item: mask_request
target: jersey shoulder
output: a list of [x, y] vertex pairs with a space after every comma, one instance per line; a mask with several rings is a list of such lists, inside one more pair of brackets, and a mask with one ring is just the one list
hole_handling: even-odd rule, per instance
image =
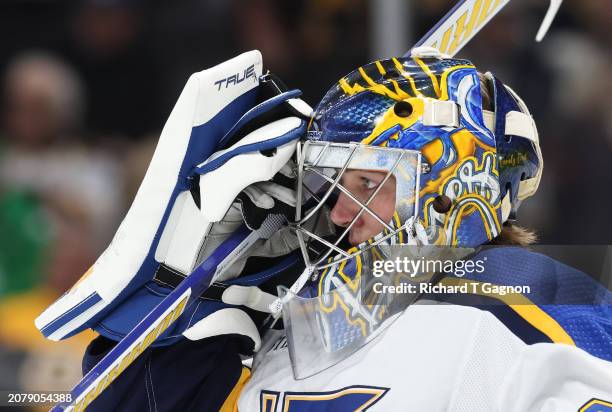
[[446, 295], [442, 299], [452, 303], [477, 307], [492, 313], [517, 336], [529, 344], [544, 342], [563, 343], [579, 347], [593, 355], [609, 361], [612, 360], [612, 293], [604, 286], [583, 271], [538, 252], [519, 247], [497, 247], [483, 249], [472, 257], [472, 259], [485, 261], [483, 273], [469, 273], [464, 276], [464, 281], [503, 286], [513, 286], [517, 290], [522, 289], [522, 293], [511, 292], [506, 294], [501, 288], [489, 293], [476, 293], [469, 295]]

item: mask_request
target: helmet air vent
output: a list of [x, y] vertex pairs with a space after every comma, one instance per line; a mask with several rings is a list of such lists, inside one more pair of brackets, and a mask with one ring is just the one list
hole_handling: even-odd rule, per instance
[[411, 104], [409, 102], [405, 101], [400, 101], [396, 103], [395, 104], [393, 109], [395, 114], [399, 117], [409, 117], [413, 112], [413, 108]]

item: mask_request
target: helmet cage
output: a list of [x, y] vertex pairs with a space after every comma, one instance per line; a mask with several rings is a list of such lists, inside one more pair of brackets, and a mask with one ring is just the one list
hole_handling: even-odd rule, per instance
[[[421, 155], [420, 151], [366, 145], [355, 143], [337, 143], [317, 141], [307, 141], [298, 146], [298, 176], [296, 217], [295, 230], [306, 265], [314, 269], [323, 269], [353, 257], [399, 234], [400, 244], [403, 231], [411, 232], [412, 217], [419, 215], [418, 192], [420, 181]], [[359, 210], [335, 241], [329, 241], [313, 232], [311, 223], [322, 210], [327, 201], [335, 190], [343, 193], [359, 205]], [[382, 172], [386, 172], [384, 178], [365, 201], [361, 200], [342, 184], [342, 179], [346, 171], [355, 169]], [[384, 226], [383, 232], [358, 247], [347, 252], [339, 246], [357, 221], [366, 212]], [[396, 184], [395, 222], [386, 222], [372, 210], [369, 206], [385, 183], [393, 174]], [[309, 244], [313, 240], [327, 247], [327, 251], [312, 261], [309, 255]], [[311, 198], [316, 202], [315, 206], [307, 210], [302, 207]], [[334, 251], [338, 254], [324, 263]], [[325, 191], [320, 189], [327, 184]]]

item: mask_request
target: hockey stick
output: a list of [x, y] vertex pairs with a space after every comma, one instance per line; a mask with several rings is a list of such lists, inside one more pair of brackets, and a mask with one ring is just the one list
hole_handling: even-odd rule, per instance
[[271, 215], [265, 220], [260, 229], [251, 232], [244, 224], [237, 230], [216, 249], [210, 257], [203, 262], [170, 293], [113, 348], [94, 368], [90, 370], [70, 392], [70, 401], [57, 404], [51, 411], [82, 411], [95, 399], [149, 346], [199, 297], [202, 292], [260, 238], [267, 238], [281, 227], [285, 219], [279, 215]]
[[[430, 30], [413, 47], [426, 46], [436, 48], [442, 53], [452, 57], [468, 43], [501, 9], [508, 4], [511, 0], [461, 0]], [[550, 0], [550, 5], [536, 36], [538, 42], [542, 40], [551, 24], [563, 0]], [[410, 50], [403, 56], [408, 58]]]

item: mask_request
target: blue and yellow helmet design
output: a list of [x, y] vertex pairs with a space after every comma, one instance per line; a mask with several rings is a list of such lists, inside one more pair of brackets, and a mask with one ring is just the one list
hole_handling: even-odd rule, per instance
[[[385, 329], [401, 311], [418, 298], [418, 294], [372, 294], [371, 285], [381, 279], [367, 275], [376, 261], [390, 261], [400, 252], [415, 260], [421, 252], [428, 254], [467, 253], [499, 236], [504, 223], [514, 218], [521, 201], [533, 194], [538, 187], [543, 165], [535, 124], [523, 101], [509, 88], [491, 74], [482, 74], [467, 60], [445, 58], [432, 50], [417, 50], [409, 57], [377, 61], [361, 67], [340, 79], [325, 95], [315, 110], [308, 129], [307, 139], [298, 152], [298, 194], [301, 183], [318, 203], [309, 209], [310, 196], [306, 196], [304, 218], [298, 205], [296, 230], [304, 258], [312, 272], [305, 272], [309, 279], [293, 298], [284, 300], [283, 314], [288, 330], [288, 342], [296, 376], [309, 376], [349, 355]], [[307, 225], [309, 217], [316, 220], [316, 212], [334, 201], [330, 194], [337, 188], [348, 196], [342, 177], [349, 169], [383, 171], [395, 178], [395, 212], [391, 221], [376, 236], [344, 251], [339, 242], [357, 218], [334, 234], [335, 244]], [[430, 281], [435, 274], [425, 271], [414, 277], [392, 274], [383, 281], [393, 286]], [[308, 247], [307, 240], [327, 246], [327, 252], [311, 257], [316, 247]], [[418, 245], [422, 244], [456, 246], [452, 248], [391, 247], [395, 245]], [[365, 211], [376, 190], [365, 202], [353, 196], [353, 202], [359, 205], [359, 213]], [[310, 176], [325, 182], [321, 190], [309, 181]]]
[[[466, 60], [445, 58], [428, 50], [421, 58], [417, 49], [410, 58], [395, 58], [374, 62], [361, 67], [340, 79], [325, 95], [315, 110], [309, 126], [308, 140], [342, 143], [357, 142], [361, 144], [419, 151], [425, 164], [420, 178], [418, 198], [420, 209], [418, 219], [425, 228], [431, 244], [472, 247], [486, 243], [500, 234], [504, 222], [514, 219], [521, 201], [534, 193], [539, 183], [543, 165], [535, 123], [523, 101], [509, 88], [491, 74], [480, 74], [472, 63]], [[483, 106], [483, 91], [489, 102]]]

